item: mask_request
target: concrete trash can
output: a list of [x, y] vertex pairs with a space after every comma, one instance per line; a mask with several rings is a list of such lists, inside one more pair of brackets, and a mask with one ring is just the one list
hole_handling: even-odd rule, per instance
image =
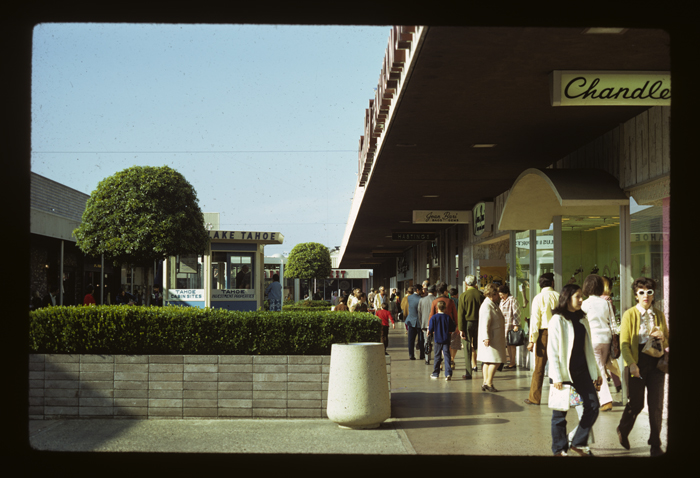
[[391, 405], [384, 347], [383, 343], [354, 343], [350, 344], [332, 344], [328, 387], [327, 408], [328, 418], [336, 423], [342, 428], [359, 429], [376, 428], [391, 415]]

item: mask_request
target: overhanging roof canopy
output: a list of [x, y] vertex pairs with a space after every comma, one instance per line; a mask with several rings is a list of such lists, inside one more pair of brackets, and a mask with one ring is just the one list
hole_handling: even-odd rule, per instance
[[500, 219], [499, 229], [506, 230], [548, 229], [554, 216], [583, 215], [619, 215], [619, 206], [630, 204], [627, 195], [620, 189], [618, 180], [605, 171], [596, 169], [544, 169], [530, 168], [523, 172], [516, 180], [511, 188]]
[[[439, 233], [449, 225], [412, 224], [412, 210], [470, 210], [481, 201], [489, 201], [508, 190], [527, 168], [545, 168], [648, 109], [642, 106], [553, 107], [551, 103], [551, 72], [557, 70], [598, 71], [666, 71], [670, 69], [669, 36], [661, 30], [631, 28], [618, 35], [584, 34], [585, 28], [426, 27], [414, 36], [415, 51], [412, 62], [403, 66], [407, 76], [399, 82], [393, 106], [377, 139], [379, 144], [364, 188], [357, 188], [340, 258], [340, 267], [357, 268], [364, 262], [386, 262], [396, 258], [374, 258], [371, 251], [407, 249], [418, 243], [394, 240], [394, 233]], [[492, 148], [474, 147], [482, 144], [495, 144]]]

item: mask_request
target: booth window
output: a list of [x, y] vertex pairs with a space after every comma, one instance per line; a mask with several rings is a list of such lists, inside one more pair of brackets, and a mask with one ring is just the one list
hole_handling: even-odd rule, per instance
[[212, 254], [212, 288], [217, 289], [238, 289], [255, 290], [255, 285], [254, 258], [252, 253], [214, 251]]
[[181, 255], [168, 258], [168, 270], [170, 271], [167, 284], [167, 289], [203, 289], [203, 256], [194, 254], [189, 255]]

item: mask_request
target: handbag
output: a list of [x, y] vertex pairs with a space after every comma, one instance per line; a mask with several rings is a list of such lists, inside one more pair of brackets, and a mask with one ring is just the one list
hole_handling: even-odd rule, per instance
[[520, 330], [508, 330], [508, 336], [507, 345], [512, 346], [519, 346], [524, 344], [524, 334], [521, 328]]
[[562, 384], [562, 389], [560, 390], [556, 388], [552, 385], [550, 387], [549, 393], [548, 408], [559, 411], [567, 411], [570, 407], [570, 389], [570, 385], [566, 384]]
[[569, 398], [570, 396], [569, 404], [571, 407], [575, 407], [584, 404], [580, 395], [572, 385], [570, 388], [570, 393]]
[[666, 374], [668, 374], [669, 363], [668, 352], [665, 351], [663, 355], [659, 360], [657, 364], [657, 368], [661, 371]]
[[659, 357], [664, 356], [663, 345], [660, 339], [650, 337], [643, 348], [642, 352], [653, 357]]
[[609, 320], [609, 324], [611, 332], [610, 355], [612, 359], [617, 359], [621, 356], [620, 342], [620, 338], [619, 333], [616, 333], [612, 326], [612, 322], [617, 320], [616, 319], [611, 305], [608, 301], [608, 306], [610, 313], [611, 319]]

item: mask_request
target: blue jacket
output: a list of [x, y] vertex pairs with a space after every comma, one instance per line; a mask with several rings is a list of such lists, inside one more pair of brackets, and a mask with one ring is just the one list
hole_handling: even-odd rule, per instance
[[430, 333], [434, 334], [434, 339], [435, 343], [442, 344], [450, 343], [451, 339], [450, 334], [455, 331], [456, 327], [454, 322], [448, 314], [442, 313], [437, 313], [430, 318], [428, 329]]
[[418, 311], [418, 304], [421, 299], [421, 295], [415, 293], [408, 296], [407, 300], [408, 302], [408, 306], [409, 314], [405, 321], [409, 326], [421, 328], [421, 322], [420, 317]]

